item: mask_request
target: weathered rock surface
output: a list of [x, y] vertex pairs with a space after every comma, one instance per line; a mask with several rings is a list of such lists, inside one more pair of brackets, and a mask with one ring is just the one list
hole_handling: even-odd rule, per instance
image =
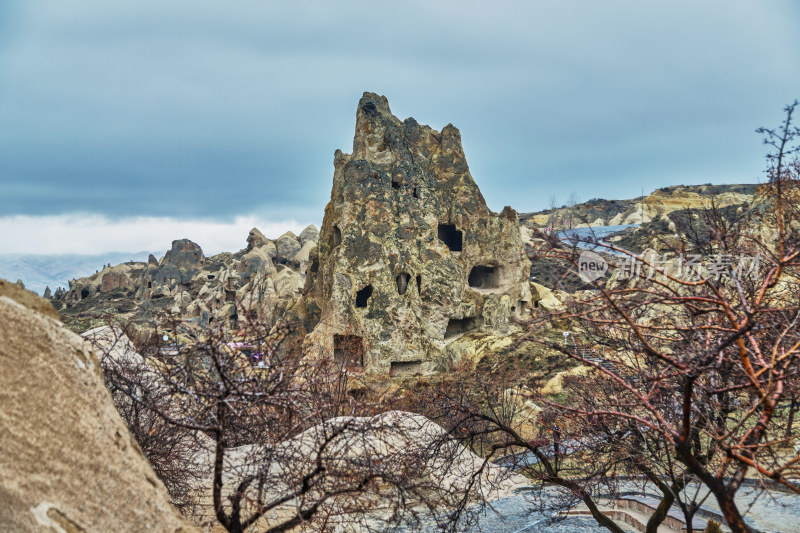
[[172, 242], [172, 246], [160, 263], [161, 265], [171, 264], [181, 269], [199, 269], [203, 264], [205, 260], [202, 250], [199, 245], [187, 239], [180, 239]]
[[391, 114], [386, 98], [366, 92], [358, 106], [352, 155], [336, 150], [331, 201], [326, 207], [317, 254], [309, 253], [309, 275], [306, 282], [310, 306], [319, 308], [321, 319], [306, 343], [309, 350], [330, 357], [347, 357], [338, 345], [347, 339], [362, 343], [364, 368], [371, 372], [394, 375], [436, 372], [443, 369], [450, 358], [447, 345], [468, 334], [506, 335], [510, 330], [509, 317], [528, 314], [531, 297], [528, 285], [529, 263], [521, 240], [516, 212], [507, 206], [500, 214], [490, 212], [468, 169], [458, 129], [448, 124], [440, 133], [409, 118], [402, 122]]
[[741, 205], [749, 205], [753, 200], [757, 184], [712, 185], [708, 184], [692, 186], [679, 185], [661, 188], [644, 197], [626, 200], [615, 200], [595, 199], [572, 206], [564, 206], [540, 212], [520, 214], [522, 222], [531, 227], [547, 227], [562, 229], [570, 227], [633, 224], [662, 220], [669, 223], [668, 215], [676, 211], [687, 209], [702, 209], [710, 206], [712, 199], [717, 208]]
[[302, 246], [298, 237], [291, 232], [287, 232], [276, 240], [277, 253], [280, 258], [287, 259], [291, 258], [300, 250]]
[[48, 301], [29, 291], [21, 287], [16, 283], [12, 283], [6, 280], [0, 279], [0, 297], [7, 297], [26, 307], [43, 315], [53, 318], [58, 319], [59, 315], [53, 307]]
[[[310, 428], [291, 439], [278, 443], [274, 452], [265, 454], [258, 446], [248, 445], [230, 449], [226, 454], [223, 478], [223, 493], [227, 496], [240, 481], [242, 473], [269, 465], [265, 487], [267, 500], [278, 499], [302, 483], [302, 478], [319, 462], [335, 480], [338, 472], [350, 472], [357, 478], [377, 469], [394, 467], [399, 471], [414, 472], [418, 477], [407, 480], [421, 487], [425, 486], [430, 497], [436, 496], [439, 512], [444, 513], [463, 498], [475, 501], [482, 499], [489, 501], [508, 496], [518, 489], [530, 486], [529, 479], [485, 460], [450, 439], [442, 427], [421, 415], [400, 411], [389, 411], [372, 417], [343, 417], [333, 418]], [[396, 518], [391, 512], [398, 496], [390, 490], [378, 492], [373, 487], [361, 501], [359, 517], [336, 511], [336, 499], [329, 500], [322, 505], [326, 531], [390, 531]], [[296, 502], [289, 501], [257, 522], [257, 530], [267, 530], [294, 515]], [[206, 487], [211, 487], [214, 455], [209, 441], [203, 461], [207, 475]], [[212, 522], [211, 492], [207, 490], [199, 507], [209, 515], [197, 519], [202, 523]], [[409, 492], [403, 505], [410, 507], [421, 504]], [[319, 531], [319, 523], [312, 522], [306, 531]], [[362, 527], [370, 522], [373, 528]]]
[[[289, 231], [277, 240], [281, 247], [280, 255], [275, 242], [267, 238], [255, 227], [249, 232], [246, 248], [236, 253], [225, 253], [206, 258], [199, 245], [187, 239], [173, 241], [171, 248], [159, 262], [152, 254], [147, 263], [128, 263], [106, 268], [92, 276], [70, 281], [70, 290], [65, 293], [57, 293], [53, 301], [66, 320], [81, 319], [90, 327], [101, 324], [102, 320], [90, 318], [106, 312], [145, 323], [162, 311], [169, 311], [178, 319], [183, 319], [202, 327], [219, 326], [235, 329], [240, 325], [242, 316], [269, 320], [284, 313], [286, 309], [297, 309], [286, 320], [296, 320], [299, 314], [305, 315], [304, 305], [299, 304], [311, 252], [316, 246], [319, 231], [313, 226], [308, 226], [299, 238]], [[75, 328], [82, 331], [85, 327]]]
[[166, 489], [155, 475], [119, 416], [105, 387], [99, 363], [86, 342], [57, 322], [5, 296], [0, 297], [0, 363], [5, 370], [0, 375], [0, 528], [9, 531], [87, 532], [92, 531], [194, 531], [171, 505]]
[[300, 243], [304, 246], [311, 242], [316, 243], [319, 239], [319, 230], [313, 225], [309, 225], [302, 231], [299, 237]]

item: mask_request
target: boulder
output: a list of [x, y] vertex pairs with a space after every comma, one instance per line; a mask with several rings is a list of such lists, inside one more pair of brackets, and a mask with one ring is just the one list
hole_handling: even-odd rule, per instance
[[288, 298], [298, 293], [303, 289], [304, 281], [301, 274], [288, 268], [284, 268], [275, 276], [273, 281], [275, 289], [279, 298]]
[[[99, 362], [85, 341], [53, 320], [5, 296], [0, 296], [0, 365], [14, 372], [0, 372], [0, 479], [0, 521], [4, 530], [21, 532], [142, 531], [188, 532], [194, 530], [171, 504], [165, 488], [155, 475], [117, 412], [105, 387]], [[39, 308], [38, 299], [28, 298], [28, 303]]]
[[565, 307], [563, 300], [567, 296], [561, 292], [562, 298], [558, 297], [556, 292], [540, 284], [534, 282], [530, 282], [531, 288], [531, 292], [533, 296], [533, 300], [536, 306], [550, 312], [562, 311]]
[[276, 240], [277, 256], [285, 259], [290, 259], [301, 249], [301, 245], [296, 235], [291, 232], [287, 232], [281, 236]]
[[162, 260], [161, 265], [170, 264], [175, 266], [180, 269], [192, 269], [196, 270], [202, 267], [205, 261], [204, 255], [200, 246], [188, 239], [180, 239], [172, 242], [172, 246], [165, 256]]
[[309, 242], [317, 243], [319, 239], [319, 230], [313, 225], [309, 225], [302, 231], [299, 237], [300, 242], [303, 247]]
[[249, 233], [246, 241], [247, 243], [247, 250], [250, 251], [254, 249], [271, 243], [271, 241], [264, 236], [257, 228], [252, 228]]

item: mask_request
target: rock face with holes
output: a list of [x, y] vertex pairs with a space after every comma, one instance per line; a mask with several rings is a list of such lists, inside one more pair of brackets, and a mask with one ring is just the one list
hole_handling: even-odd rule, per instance
[[[289, 232], [274, 240], [267, 239], [256, 227], [250, 231], [246, 241], [247, 247], [235, 253], [225, 253], [206, 257], [199, 245], [187, 239], [174, 240], [171, 248], [160, 261], [151, 255], [147, 263], [126, 263], [112, 267], [108, 266], [91, 276], [70, 281], [70, 290], [56, 295], [52, 301], [68, 324], [75, 317], [92, 316], [110, 313], [140, 323], [147, 323], [167, 310], [174, 317], [203, 328], [209, 327], [240, 328], [246, 320], [257, 319], [268, 321], [304, 321], [306, 307], [301, 300], [305, 277], [319, 234], [315, 226], [307, 226], [299, 237]], [[102, 320], [93, 319], [89, 326], [101, 325]]]
[[440, 133], [409, 118], [403, 121], [392, 115], [385, 97], [365, 92], [358, 106], [352, 155], [335, 151], [332, 196], [325, 210], [318, 248], [310, 253], [306, 290], [310, 314], [321, 317], [306, 343], [307, 349], [328, 357], [356, 358], [368, 372], [393, 375], [428, 374], [446, 369], [447, 363], [465, 350], [451, 347], [470, 335], [505, 335], [511, 330], [510, 317], [528, 314], [531, 298], [528, 282], [529, 263], [521, 240], [516, 212], [508, 206], [500, 214], [490, 211], [469, 171], [457, 128], [447, 124]]
[[14, 292], [0, 292], [0, 364], [4, 369], [0, 376], [0, 530], [20, 532], [162, 531], [187, 533], [196, 529], [185, 521], [171, 504], [166, 489], [156, 476], [119, 415], [105, 386], [99, 361], [86, 342], [52, 317], [55, 313], [48, 303], [22, 289]]

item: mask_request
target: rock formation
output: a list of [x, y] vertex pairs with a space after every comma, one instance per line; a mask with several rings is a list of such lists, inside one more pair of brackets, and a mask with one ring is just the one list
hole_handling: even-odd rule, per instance
[[528, 314], [531, 298], [528, 282], [529, 263], [521, 240], [516, 212], [508, 206], [499, 214], [490, 211], [468, 169], [458, 129], [448, 124], [440, 133], [409, 118], [402, 122], [391, 114], [386, 97], [365, 93], [358, 106], [352, 155], [336, 150], [331, 201], [327, 205], [317, 251], [311, 253], [306, 289], [312, 314], [319, 313], [320, 321], [307, 340], [308, 350], [329, 357], [359, 359], [367, 371], [380, 374], [405, 375], [443, 370], [448, 360], [457, 357], [450, 345], [462, 337], [472, 335], [504, 335], [510, 331], [509, 317]]
[[32, 310], [47, 309], [50, 304], [29, 292], [27, 298], [0, 296], [0, 363], [5, 370], [0, 375], [0, 522], [4, 531], [41, 531], [64, 532], [100, 531], [195, 531], [172, 506], [165, 488], [155, 475], [117, 412], [104, 385], [100, 364], [86, 342], [53, 319]]
[[295, 305], [301, 296], [310, 254], [316, 245], [319, 233], [316, 227], [308, 226], [299, 237], [289, 231], [273, 242], [254, 227], [247, 236], [247, 247], [239, 252], [206, 257], [199, 245], [187, 239], [174, 240], [171, 248], [159, 262], [151, 253], [147, 263], [127, 263], [107, 268], [89, 277], [70, 281], [70, 291], [57, 293], [53, 301], [65, 318], [111, 312], [140, 322], [148, 320], [161, 311], [170, 311], [172, 315], [201, 327], [218, 326], [235, 329], [241, 325], [240, 317], [244, 316], [266, 320], [278, 319], [287, 309], [294, 310], [287, 319], [294, 320], [304, 313], [304, 305]]
[[48, 301], [25, 289], [17, 283], [12, 283], [6, 280], [0, 279], [0, 297], [6, 297], [38, 313], [51, 318], [58, 319], [59, 315], [53, 307]]

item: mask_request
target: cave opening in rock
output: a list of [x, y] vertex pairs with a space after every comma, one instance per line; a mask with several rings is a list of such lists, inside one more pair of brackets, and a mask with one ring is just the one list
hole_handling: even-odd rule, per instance
[[419, 198], [418, 194], [418, 190], [417, 187], [414, 187], [412, 193], [413, 197], [415, 198]]
[[396, 278], [396, 282], [398, 293], [403, 296], [406, 292], [408, 284], [410, 280], [410, 274], [404, 272], [399, 274]]
[[462, 251], [463, 236], [461, 231], [457, 229], [455, 225], [451, 224], [438, 224], [438, 238], [446, 244], [451, 251], [458, 252]]
[[422, 361], [393, 361], [390, 365], [390, 377], [403, 377], [421, 374]]
[[355, 307], [359, 308], [363, 308], [367, 307], [367, 303], [373, 292], [373, 288], [372, 285], [367, 285], [356, 293]]
[[492, 266], [477, 265], [472, 268], [468, 277], [468, 282], [470, 287], [482, 289], [487, 289], [498, 288], [500, 285], [501, 271], [500, 267]]
[[400, 188], [400, 182], [396, 180], [392, 180], [391, 184], [392, 188], [396, 190]]
[[418, 294], [421, 296], [421, 285], [422, 277], [421, 275], [417, 275], [416, 278], [416, 282], [418, 290]]
[[476, 328], [477, 324], [477, 321], [475, 317], [466, 317], [461, 319], [451, 318], [448, 323], [445, 333], [445, 339], [450, 338], [456, 335], [470, 331]]
[[86, 287], [81, 290], [81, 299], [85, 299], [86, 298], [90, 295], [90, 291], [88, 287]]
[[334, 347], [334, 360], [338, 363], [348, 365], [356, 364], [363, 367], [363, 358], [364, 350], [362, 337], [355, 335], [337, 335], [333, 335]]
[[338, 246], [341, 244], [342, 240], [342, 235], [341, 231], [338, 226], [334, 225], [333, 228], [333, 246]]

